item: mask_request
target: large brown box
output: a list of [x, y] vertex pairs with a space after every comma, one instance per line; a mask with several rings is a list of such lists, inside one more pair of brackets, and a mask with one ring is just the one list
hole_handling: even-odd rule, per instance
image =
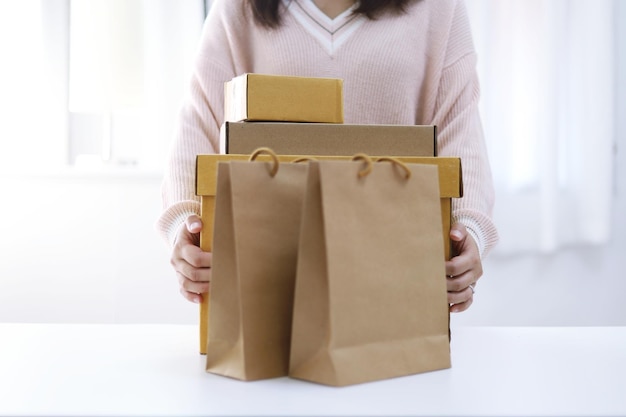
[[426, 125], [365, 125], [313, 123], [235, 122], [226, 122], [220, 129], [220, 154], [250, 154], [260, 147], [269, 147], [279, 155], [334, 155], [339, 156], [352, 155], [359, 152], [372, 155], [407, 156], [437, 156], [436, 126]]
[[[203, 223], [203, 227], [200, 238], [200, 245], [202, 250], [210, 252], [212, 248], [214, 211], [217, 180], [217, 166], [219, 161], [240, 160], [248, 160], [250, 155], [234, 154], [228, 155], [198, 155], [196, 163], [196, 194], [201, 197], [201, 216]], [[449, 236], [451, 225], [451, 204], [452, 198], [461, 198], [463, 191], [461, 162], [460, 158], [450, 157], [421, 157], [399, 156], [398, 159], [406, 163], [433, 164], [438, 166], [441, 203], [442, 221], [446, 259], [450, 259], [452, 255]], [[208, 322], [208, 297], [205, 297], [200, 310], [200, 353], [206, 354]], [[306, 156], [289, 155], [291, 156], [278, 155], [280, 162], [290, 162]], [[324, 156], [316, 155], [315, 159], [351, 159], [353, 156]], [[260, 155], [256, 160], [271, 160], [266, 155]]]
[[259, 74], [243, 74], [225, 83], [225, 121], [277, 121], [300, 122], [343, 123], [343, 80], [335, 78], [300, 77]]

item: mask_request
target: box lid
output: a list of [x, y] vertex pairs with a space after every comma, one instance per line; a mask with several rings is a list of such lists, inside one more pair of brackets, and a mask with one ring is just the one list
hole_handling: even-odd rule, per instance
[[[410, 164], [431, 164], [438, 165], [439, 169], [439, 177], [440, 193], [442, 198], [458, 198], [463, 196], [461, 159], [456, 157], [397, 157], [398, 160]], [[248, 160], [250, 156], [241, 154], [221, 155], [206, 154], [202, 155], [198, 155], [196, 161], [196, 195], [201, 196], [215, 196], [217, 185], [217, 164], [220, 162], [225, 162], [233, 160]], [[300, 158], [305, 158], [310, 157], [314, 159], [327, 160], [350, 160], [353, 156], [321, 156], [299, 155], [278, 155], [279, 161], [288, 163]], [[255, 160], [260, 161], [271, 161], [270, 157], [266, 155], [261, 155]], [[378, 156], [372, 156], [374, 160]]]

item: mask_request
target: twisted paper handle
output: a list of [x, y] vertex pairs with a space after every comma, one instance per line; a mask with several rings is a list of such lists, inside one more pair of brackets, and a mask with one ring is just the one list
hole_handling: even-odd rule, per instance
[[412, 173], [408, 166], [403, 162], [395, 158], [389, 157], [380, 157], [382, 158], [378, 158], [376, 162], [390, 162], [396, 166], [397, 166], [403, 169], [405, 173], [405, 179], [407, 180], [411, 177], [411, 173]]
[[292, 161], [292, 163], [301, 163], [306, 162], [315, 161], [316, 159], [312, 157], [301, 157]]
[[253, 152], [249, 158], [249, 161], [255, 161], [258, 156], [262, 154], [266, 154], [270, 156], [273, 162], [273, 165], [270, 170], [270, 176], [273, 177], [277, 174], [279, 167], [279, 160], [276, 154], [272, 149], [266, 147], [262, 147], [257, 149]]
[[366, 154], [362, 153], [357, 153], [359, 154], [355, 154], [352, 158], [353, 161], [357, 161], [361, 160], [365, 162], [365, 167], [359, 171], [358, 172], [358, 178], [361, 178], [369, 174], [372, 170], [372, 162], [373, 164], [371, 157]]
[[[365, 164], [364, 168], [358, 172], [358, 177], [361, 178], [371, 173], [373, 166], [373, 162], [370, 156], [360, 153], [353, 156], [352, 160], [357, 161], [362, 160]], [[408, 166], [403, 162], [395, 158], [391, 157], [381, 157], [376, 160], [376, 163], [381, 162], [390, 162], [395, 166], [399, 167], [404, 171], [406, 181], [410, 178], [412, 173]]]

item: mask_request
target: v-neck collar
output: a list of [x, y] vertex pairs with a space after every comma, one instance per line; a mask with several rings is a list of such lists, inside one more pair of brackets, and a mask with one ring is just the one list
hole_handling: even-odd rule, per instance
[[358, 6], [358, 2], [334, 18], [331, 18], [318, 8], [316, 4], [311, 0], [283, 0], [287, 9], [302, 26], [314, 37], [320, 42], [330, 55], [333, 55], [340, 47], [365, 20], [365, 17], [361, 15], [356, 15], [352, 13]]

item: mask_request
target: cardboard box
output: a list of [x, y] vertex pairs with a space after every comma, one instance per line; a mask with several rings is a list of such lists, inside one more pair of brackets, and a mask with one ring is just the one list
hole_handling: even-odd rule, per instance
[[[202, 250], [211, 252], [212, 247], [215, 199], [217, 180], [217, 166], [220, 161], [239, 160], [248, 160], [250, 155], [232, 154], [230, 155], [198, 155], [196, 162], [196, 194], [201, 197], [201, 216], [203, 223], [203, 227], [200, 238], [200, 246]], [[461, 198], [463, 193], [461, 159], [452, 157], [411, 157], [401, 156], [397, 158], [406, 163], [433, 164], [438, 166], [441, 203], [442, 223], [443, 229], [446, 259], [451, 259], [452, 253], [449, 236], [451, 225], [451, 206], [452, 198]], [[200, 310], [200, 353], [205, 354], [207, 345], [209, 313], [208, 302], [208, 297], [204, 297]], [[280, 162], [290, 162], [306, 156], [292, 155], [288, 156], [278, 155]], [[351, 156], [324, 156], [316, 155], [315, 159], [351, 159]], [[270, 161], [268, 155], [261, 155], [256, 159]]]
[[225, 121], [275, 121], [300, 122], [343, 123], [343, 80], [334, 78], [320, 78], [298, 77], [256, 74], [243, 74], [225, 83]]
[[370, 155], [407, 156], [436, 156], [437, 147], [436, 140], [436, 126], [386, 125], [358, 125], [311, 123], [275, 123], [225, 122], [220, 131], [220, 154], [250, 154], [260, 147], [268, 147], [281, 155], [351, 155], [361, 152]]

